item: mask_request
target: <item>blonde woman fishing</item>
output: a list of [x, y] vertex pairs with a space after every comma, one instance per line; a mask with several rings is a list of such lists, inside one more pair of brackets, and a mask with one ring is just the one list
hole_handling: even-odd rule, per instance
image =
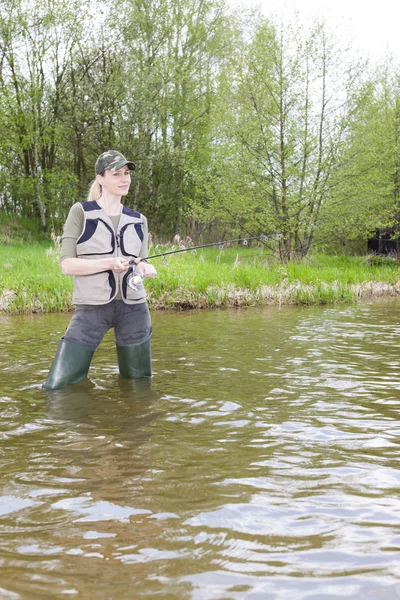
[[115, 150], [109, 150], [98, 157], [95, 166], [96, 177], [90, 188], [87, 201], [73, 205], [66, 220], [62, 241], [61, 264], [62, 272], [73, 277], [74, 285], [73, 300], [76, 310], [64, 335], [61, 339], [47, 379], [43, 386], [47, 390], [58, 389], [86, 379], [94, 352], [109, 329], [113, 327], [120, 375], [130, 378], [151, 377], [151, 322], [143, 284], [129, 285], [133, 275], [131, 263], [139, 280], [158, 275], [154, 266], [142, 260], [135, 266], [134, 258], [145, 258], [148, 254], [148, 225], [144, 215], [123, 205], [121, 199], [128, 194], [131, 181], [131, 172], [135, 170], [134, 163]]

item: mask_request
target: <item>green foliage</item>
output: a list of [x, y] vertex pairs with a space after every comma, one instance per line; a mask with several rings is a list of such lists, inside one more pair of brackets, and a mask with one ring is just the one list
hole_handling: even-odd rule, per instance
[[37, 220], [24, 218], [17, 215], [8, 215], [3, 212], [0, 212], [0, 244], [9, 245], [13, 245], [27, 243], [37, 243], [40, 239], [44, 240], [46, 236], [40, 229], [40, 225]]
[[396, 270], [399, 266], [399, 261], [397, 258], [389, 256], [384, 256], [373, 254], [371, 254], [365, 257], [365, 263], [372, 266], [391, 267]]
[[347, 249], [357, 252], [374, 229], [388, 227], [400, 232], [399, 187], [400, 94], [397, 67], [389, 62], [372, 73], [341, 46], [338, 35], [318, 20], [301, 27], [295, 14], [289, 21], [262, 17], [256, 10], [231, 14], [221, 0], [120, 0], [112, 4], [98, 0], [95, 19], [90, 0], [29, 0], [4, 0], [0, 5], [0, 207], [8, 214], [37, 221], [42, 229], [60, 231], [72, 203], [85, 198], [97, 155], [114, 146], [136, 162], [137, 169], [126, 204], [146, 213], [153, 235], [166, 239], [176, 234], [212, 239], [259, 234], [278, 235], [270, 245], [283, 263], [304, 256], [314, 247], [332, 252]]
[[395, 235], [400, 230], [399, 211], [400, 189], [400, 90], [398, 76], [394, 66], [388, 62], [375, 70], [353, 96], [347, 137], [341, 148], [341, 167], [334, 173], [330, 193], [325, 204], [321, 221], [321, 228], [317, 235], [317, 244], [331, 245], [332, 238], [344, 249], [348, 249], [357, 240], [365, 241], [378, 229], [391, 229]]
[[31, 0], [28, 11], [23, 0], [4, 0], [0, 8], [0, 46], [3, 50], [0, 95], [0, 201], [9, 212], [39, 219], [43, 228], [59, 227], [73, 202], [85, 197], [97, 156], [106, 149], [115, 147], [136, 161], [136, 177], [127, 203], [148, 214], [153, 227], [160, 234], [175, 234], [184, 230], [186, 205], [193, 192], [186, 165], [191, 162], [202, 164], [207, 160], [207, 146], [212, 138], [208, 116], [215, 94], [219, 59], [224, 50], [222, 40], [225, 18], [221, 3], [209, 0], [153, 0], [149, 3], [141, 0], [122, 0], [112, 5], [102, 0], [97, 3], [95, 20], [87, 0], [57, 0], [47, 3]]
[[323, 23], [315, 22], [302, 29], [294, 16], [292, 21], [281, 22], [259, 18], [250, 33], [239, 29], [236, 40], [236, 48], [221, 80], [219, 112], [215, 124], [218, 135], [212, 159], [212, 167], [191, 170], [198, 187], [202, 189], [204, 202], [194, 202], [193, 213], [200, 220], [221, 222], [242, 232], [282, 234], [278, 246], [280, 258], [284, 261], [308, 254], [321, 222], [322, 209], [330, 191], [330, 182], [341, 161], [340, 151], [348, 123], [348, 103], [343, 103], [343, 95], [350, 95], [362, 71], [353, 68], [345, 52]]

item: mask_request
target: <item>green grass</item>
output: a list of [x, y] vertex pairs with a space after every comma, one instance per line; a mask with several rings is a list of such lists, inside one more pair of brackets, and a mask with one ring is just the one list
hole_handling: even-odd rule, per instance
[[[400, 265], [394, 260], [373, 261], [370, 265], [364, 257], [319, 255], [284, 265], [277, 263], [260, 248], [231, 248], [221, 251], [217, 247], [197, 251], [196, 256], [189, 252], [170, 256], [167, 262], [160, 258], [152, 260], [158, 271], [158, 278], [145, 281], [150, 305], [157, 308], [196, 308], [276, 304], [323, 304], [343, 302], [355, 302], [360, 298], [382, 295], [398, 294], [400, 290]], [[72, 278], [62, 275], [56, 253], [50, 243], [44, 244], [0, 245], [0, 310], [11, 313], [55, 312], [72, 310]], [[151, 248], [150, 254], [172, 249], [165, 247]]]
[[0, 246], [0, 307], [7, 312], [15, 313], [50, 312], [69, 311], [71, 306], [72, 279], [62, 275], [57, 256], [49, 245], [35, 244], [28, 245]]

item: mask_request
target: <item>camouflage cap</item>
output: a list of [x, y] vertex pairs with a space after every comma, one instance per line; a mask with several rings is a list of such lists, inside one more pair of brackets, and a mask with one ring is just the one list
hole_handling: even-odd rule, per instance
[[107, 170], [111, 170], [116, 171], [127, 165], [128, 169], [132, 170], [136, 169], [135, 165], [132, 161], [128, 161], [120, 152], [114, 150], [110, 150], [101, 154], [98, 158], [95, 165], [95, 170], [96, 174], [100, 174]]

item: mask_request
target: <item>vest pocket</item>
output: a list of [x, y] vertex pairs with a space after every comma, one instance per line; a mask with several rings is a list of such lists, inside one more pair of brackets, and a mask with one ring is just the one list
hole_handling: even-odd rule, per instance
[[138, 229], [143, 239], [143, 233], [141, 227], [142, 227], [141, 223], [129, 223], [121, 229], [121, 251], [123, 255], [128, 256], [138, 256], [140, 252], [142, 244], [142, 240], [138, 233]]
[[111, 270], [84, 276], [75, 276], [74, 281], [74, 294], [73, 299], [75, 303], [80, 304], [88, 303], [98, 305], [108, 303], [115, 295], [117, 290], [116, 285], [116, 279], [113, 272]]
[[104, 220], [99, 217], [93, 219], [87, 218], [85, 224], [85, 230], [77, 241], [77, 257], [87, 255], [98, 255], [111, 254], [115, 252], [114, 230]]

